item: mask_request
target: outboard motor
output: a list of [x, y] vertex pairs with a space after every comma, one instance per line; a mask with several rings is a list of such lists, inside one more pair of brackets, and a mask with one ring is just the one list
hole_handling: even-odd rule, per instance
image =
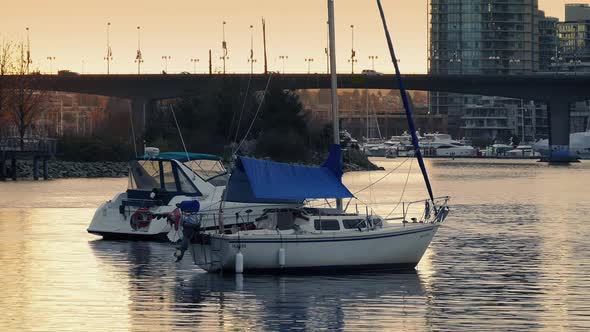
[[197, 214], [200, 208], [200, 202], [196, 201], [183, 201], [176, 206], [181, 210], [181, 214], [183, 230], [183, 238], [181, 244], [176, 248], [176, 252], [174, 254], [177, 262], [182, 259], [189, 245], [195, 234], [199, 234], [201, 230], [201, 221]]

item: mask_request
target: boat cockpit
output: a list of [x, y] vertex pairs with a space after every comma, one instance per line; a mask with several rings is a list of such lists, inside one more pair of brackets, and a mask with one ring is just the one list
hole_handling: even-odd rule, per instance
[[147, 207], [157, 205], [167, 205], [173, 197], [181, 195], [191, 197], [201, 196], [208, 193], [216, 187], [225, 186], [229, 177], [228, 173], [218, 156], [206, 154], [171, 152], [148, 155], [132, 160], [129, 165], [130, 169], [129, 176], [129, 187], [127, 191], [127, 205]]

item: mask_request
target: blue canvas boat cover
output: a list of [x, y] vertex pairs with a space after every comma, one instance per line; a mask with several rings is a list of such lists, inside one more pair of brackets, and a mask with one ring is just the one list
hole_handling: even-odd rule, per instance
[[342, 171], [340, 146], [334, 145], [327, 160], [322, 166], [301, 166], [243, 157], [238, 158], [226, 189], [226, 200], [238, 202], [301, 202], [306, 199], [331, 198], [342, 198], [353, 197], [353, 195], [341, 182]]

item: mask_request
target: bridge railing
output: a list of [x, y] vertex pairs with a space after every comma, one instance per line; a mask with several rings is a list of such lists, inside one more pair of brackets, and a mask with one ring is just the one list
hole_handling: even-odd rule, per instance
[[53, 138], [45, 138], [27, 137], [23, 138], [22, 143], [20, 137], [6, 137], [4, 138], [0, 138], [0, 151], [28, 152], [38, 153], [48, 155], [55, 155], [57, 150], [57, 140]]

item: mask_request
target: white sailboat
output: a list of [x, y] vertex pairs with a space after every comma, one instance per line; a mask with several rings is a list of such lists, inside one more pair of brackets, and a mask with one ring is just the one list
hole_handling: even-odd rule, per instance
[[[405, 205], [398, 224], [391, 224], [383, 218], [369, 214], [348, 213], [342, 207], [342, 198], [353, 198], [352, 194], [342, 183], [342, 162], [338, 134], [338, 121], [336, 91], [334, 36], [334, 0], [328, 0], [331, 57], [333, 122], [335, 141], [327, 161], [320, 167], [298, 166], [238, 156], [227, 186], [225, 198], [238, 202], [247, 202], [259, 199], [337, 199], [337, 209], [306, 208], [268, 209], [258, 218], [250, 218], [236, 215], [237, 223], [230, 229], [220, 229], [219, 233], [198, 233], [192, 238], [190, 252], [195, 264], [210, 272], [228, 270], [236, 273], [266, 271], [306, 273], [322, 271], [414, 268], [427, 249], [438, 228], [448, 215], [448, 197], [434, 198], [422, 158], [407, 96], [401, 79], [380, 3], [378, 2], [398, 79], [418, 162], [423, 173], [430, 199]], [[411, 219], [409, 207], [419, 203], [425, 205]], [[196, 219], [206, 216], [201, 212]]]

